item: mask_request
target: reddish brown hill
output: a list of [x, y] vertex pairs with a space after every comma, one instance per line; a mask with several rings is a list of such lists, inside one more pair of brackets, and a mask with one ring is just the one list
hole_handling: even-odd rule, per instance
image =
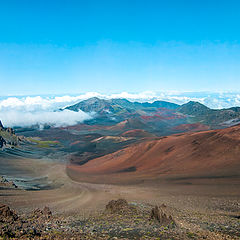
[[86, 176], [95, 176], [91, 179], [97, 179], [97, 181], [106, 181], [108, 175], [110, 176], [109, 181], [113, 181], [115, 176], [119, 179], [144, 178], [142, 179], [175, 176], [189, 176], [228, 177], [235, 176], [239, 177], [240, 169], [240, 125], [221, 130], [216, 130], [194, 133], [186, 133], [179, 135], [173, 135], [156, 140], [148, 141], [133, 145], [121, 150], [90, 161], [82, 166], [69, 166], [68, 171], [73, 171], [75, 177], [79, 175]]

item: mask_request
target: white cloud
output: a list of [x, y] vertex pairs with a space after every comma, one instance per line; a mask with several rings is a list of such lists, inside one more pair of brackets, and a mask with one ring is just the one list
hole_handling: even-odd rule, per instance
[[146, 92], [136, 93], [132, 93], [124, 92], [117, 94], [112, 94], [108, 96], [105, 97], [110, 98], [125, 98], [131, 100], [135, 100], [142, 101], [142, 100], [146, 101], [151, 100], [157, 97], [156, 93], [151, 91], [144, 91]]
[[16, 110], [12, 110], [8, 111], [0, 112], [0, 118], [5, 126], [11, 127], [16, 126], [27, 127], [25, 126], [39, 125], [40, 127], [46, 124], [58, 127], [63, 126], [68, 126], [77, 124], [79, 122], [83, 122], [84, 120], [91, 119], [91, 115], [85, 113], [81, 111], [77, 112], [75, 112], [67, 110], [57, 112], [47, 111], [24, 112]]

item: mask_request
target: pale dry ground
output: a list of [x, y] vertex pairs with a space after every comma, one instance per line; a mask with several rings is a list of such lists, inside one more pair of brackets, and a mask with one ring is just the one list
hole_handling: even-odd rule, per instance
[[[48, 205], [56, 215], [75, 216], [87, 216], [96, 212], [103, 211], [107, 202], [113, 199], [124, 198], [131, 202], [149, 206], [149, 210], [154, 205], [166, 204], [169, 208], [170, 212], [179, 225], [194, 232], [208, 231], [208, 226], [205, 226], [207, 222], [211, 224], [213, 229], [222, 226], [226, 227], [230, 221], [232, 230], [240, 232], [239, 225], [234, 217], [239, 216], [240, 212], [240, 190], [238, 182], [216, 184], [209, 184], [205, 182], [192, 184], [164, 184], [158, 183], [152, 184], [118, 185], [100, 184], [82, 183], [71, 180], [66, 173], [66, 165], [63, 163], [55, 163], [42, 160], [26, 159], [18, 160], [18, 164], [14, 168], [24, 169], [26, 173], [32, 176], [46, 176], [51, 180], [53, 185], [58, 187], [48, 190], [33, 191], [17, 190], [0, 190], [0, 202], [8, 205], [20, 213], [28, 213], [37, 207], [41, 208]], [[215, 233], [208, 233], [215, 237], [211, 239], [224, 239]], [[16, 164], [12, 159], [11, 164]]]

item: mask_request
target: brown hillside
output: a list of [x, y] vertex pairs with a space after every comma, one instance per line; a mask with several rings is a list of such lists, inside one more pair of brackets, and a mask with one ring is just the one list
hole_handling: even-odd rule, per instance
[[141, 143], [133, 145], [118, 151], [90, 161], [82, 166], [69, 166], [69, 170], [73, 170], [76, 176], [78, 174], [99, 176], [102, 175], [120, 178], [126, 176], [130, 177], [157, 178], [163, 176], [180, 175], [203, 176], [219, 176], [224, 177], [239, 176], [240, 170], [240, 125], [225, 129], [208, 131], [203, 132], [178, 134], [158, 139], [158, 140], [145, 141]]

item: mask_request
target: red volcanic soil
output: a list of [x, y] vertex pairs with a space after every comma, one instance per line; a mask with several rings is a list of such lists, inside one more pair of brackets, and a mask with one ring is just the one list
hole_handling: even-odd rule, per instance
[[182, 124], [177, 126], [173, 128], [173, 130], [182, 131], [204, 131], [209, 130], [209, 126], [199, 123], [195, 123], [191, 124]]
[[239, 178], [240, 174], [240, 125], [225, 129], [206, 131], [204, 132], [177, 134], [155, 140], [147, 141], [133, 145], [113, 153], [92, 160], [81, 166], [73, 165], [69, 165], [67, 171], [76, 179], [80, 176], [91, 176], [92, 181], [104, 182], [108, 178], [110, 182], [114, 182], [114, 178], [117, 177], [119, 181], [128, 179], [129, 183], [133, 178], [144, 179], [154, 179], [163, 177], [167, 178], [170, 176], [185, 176], [217, 178], [226, 178], [235, 177]]
[[82, 124], [78, 124], [73, 126], [61, 127], [60, 129], [67, 130], [71, 130], [82, 131], [80, 130], [94, 131], [104, 129], [108, 127], [98, 125], [94, 125]]
[[138, 137], [143, 138], [152, 137], [156, 137], [155, 135], [141, 129], [133, 129], [135, 130], [130, 130], [125, 132], [121, 134], [121, 136], [126, 137]]

